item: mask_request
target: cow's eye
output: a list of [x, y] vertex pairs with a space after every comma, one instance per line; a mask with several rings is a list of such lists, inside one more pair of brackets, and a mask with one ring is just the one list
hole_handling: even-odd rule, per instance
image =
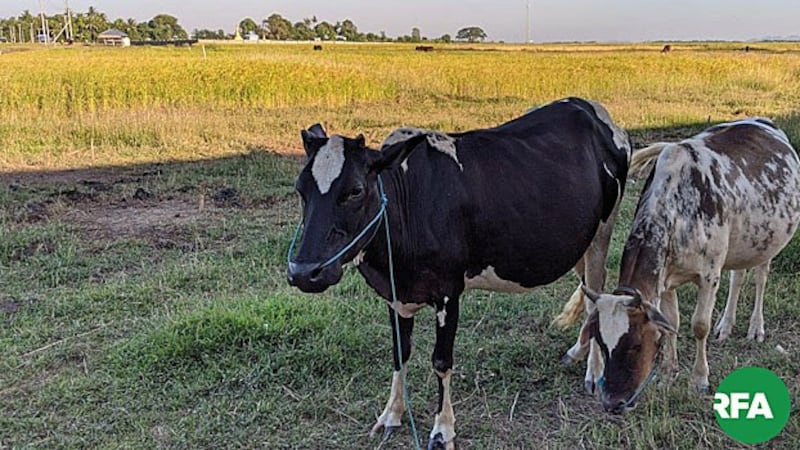
[[342, 203], [355, 200], [360, 199], [364, 195], [365, 191], [363, 186], [356, 186], [350, 190], [345, 193], [340, 199]]

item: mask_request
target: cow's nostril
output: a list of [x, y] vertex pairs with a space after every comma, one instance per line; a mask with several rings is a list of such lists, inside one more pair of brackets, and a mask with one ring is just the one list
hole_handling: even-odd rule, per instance
[[310, 276], [311, 281], [316, 281], [321, 273], [323, 269], [318, 267], [311, 271]]

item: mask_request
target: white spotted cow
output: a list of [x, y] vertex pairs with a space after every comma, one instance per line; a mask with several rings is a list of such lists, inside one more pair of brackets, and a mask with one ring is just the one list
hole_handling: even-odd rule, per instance
[[[288, 264], [288, 282], [306, 292], [321, 292], [341, 279], [343, 264], [354, 260], [366, 281], [384, 300], [391, 301], [387, 243], [383, 221], [370, 222], [380, 210], [379, 175], [385, 188], [398, 303], [399, 331], [392, 317], [394, 372], [389, 399], [372, 432], [383, 430], [386, 438], [400, 425], [404, 410], [398, 345], [403, 362], [409, 360], [414, 314], [427, 305], [435, 308], [436, 336], [432, 362], [439, 384], [439, 399], [428, 448], [453, 448], [455, 444], [455, 417], [451, 400], [453, 352], [459, 313], [460, 296], [466, 288], [521, 292], [556, 280], [579, 263], [596, 268], [604, 267], [613, 214], [624, 189], [630, 155], [628, 135], [611, 121], [605, 109], [598, 104], [573, 97], [540, 107], [498, 127], [453, 134], [401, 127], [387, 137], [379, 153], [366, 148], [363, 136], [353, 139], [327, 135], [319, 124], [301, 132], [308, 158], [296, 184], [303, 201], [304, 236], [296, 258]], [[371, 229], [360, 238], [358, 234], [373, 224]], [[601, 289], [603, 280], [597, 280], [594, 287]], [[355, 245], [336, 256], [355, 240]]]
[[761, 341], [764, 337], [763, 298], [770, 262], [792, 238], [800, 220], [800, 161], [786, 134], [767, 119], [755, 118], [716, 125], [693, 137], [677, 143], [657, 144], [634, 153], [631, 167], [657, 160], [642, 190], [631, 232], [623, 252], [618, 289], [612, 294], [589, 294], [596, 308], [582, 331], [582, 343], [594, 339], [600, 346], [603, 359], [601, 396], [605, 409], [619, 413], [631, 407], [653, 370], [662, 334], [669, 333], [665, 357], [668, 369], [677, 370], [676, 330], [679, 325], [676, 288], [690, 281], [698, 286], [697, 302], [691, 322], [696, 341], [696, 355], [691, 377], [691, 387], [705, 392], [709, 387], [706, 347], [721, 271], [732, 270], [730, 296], [717, 330], [721, 339], [730, 334], [742, 275], [746, 269], [753, 268], [756, 274], [756, 299], [747, 337]]

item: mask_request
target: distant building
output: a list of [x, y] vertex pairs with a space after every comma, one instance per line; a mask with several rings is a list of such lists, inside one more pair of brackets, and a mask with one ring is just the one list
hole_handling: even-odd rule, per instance
[[245, 36], [245, 40], [255, 42], [259, 41], [260, 38], [259, 37], [257, 33], [253, 31], [251, 31]]
[[237, 27], [235, 35], [233, 39], [235, 41], [243, 41], [243, 39], [241, 35], [240, 31]]
[[103, 45], [116, 46], [126, 47], [131, 45], [130, 39], [127, 34], [119, 30], [115, 29], [110, 29], [105, 31], [98, 35], [97, 41]]

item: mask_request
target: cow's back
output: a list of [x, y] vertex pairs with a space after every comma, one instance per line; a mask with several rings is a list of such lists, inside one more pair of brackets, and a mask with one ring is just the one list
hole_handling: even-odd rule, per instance
[[658, 159], [651, 182], [645, 187], [634, 224], [634, 234], [645, 221], [663, 221], [673, 243], [672, 261], [680, 268], [689, 271], [705, 266], [721, 266], [726, 269], [738, 269], [756, 266], [774, 257], [791, 238], [800, 220], [800, 163], [786, 136], [769, 122], [753, 121], [719, 125], [695, 137], [666, 147]]

